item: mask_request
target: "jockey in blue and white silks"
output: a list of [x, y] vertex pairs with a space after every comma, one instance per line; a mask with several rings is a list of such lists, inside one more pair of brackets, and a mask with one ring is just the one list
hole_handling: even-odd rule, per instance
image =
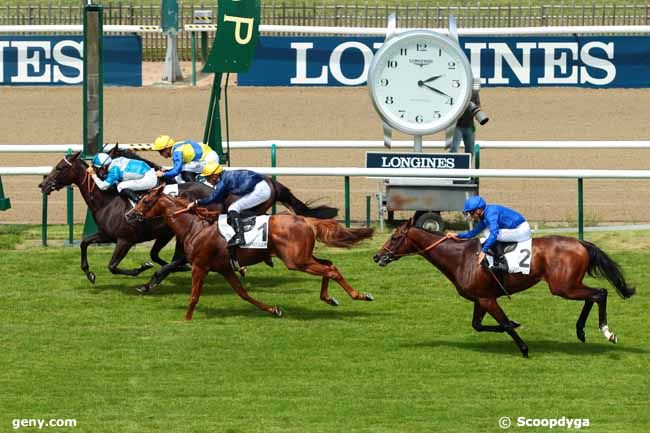
[[[479, 263], [481, 263], [489, 249], [494, 246], [497, 241], [504, 242], [522, 242], [531, 239], [531, 231], [530, 226], [523, 216], [517, 212], [505, 206], [493, 204], [489, 205], [479, 196], [472, 196], [466, 200], [463, 212], [477, 223], [472, 230], [457, 234], [455, 233], [447, 233], [448, 237], [465, 239], [474, 237], [482, 232], [486, 232], [487, 238], [483, 244], [479, 256]], [[495, 254], [495, 264], [493, 269], [498, 270], [507, 271], [507, 264], [502, 259], [501, 254]]]
[[112, 159], [107, 153], [99, 153], [93, 158], [92, 165], [88, 170], [98, 188], [102, 190], [107, 190], [116, 183], [117, 191], [122, 195], [136, 203], [139, 199], [134, 191], [148, 191], [157, 185], [157, 178], [154, 169], [149, 166], [146, 162], [140, 160], [130, 159], [123, 157]]
[[244, 244], [244, 236], [240, 213], [265, 202], [272, 196], [270, 187], [261, 174], [248, 170], [232, 170], [224, 171], [222, 166], [213, 162], [206, 164], [202, 172], [208, 182], [214, 186], [212, 194], [191, 204], [190, 208], [196, 205], [201, 206], [206, 206], [212, 203], [223, 201], [229, 195], [235, 195], [240, 197], [227, 208], [229, 222], [235, 231], [235, 234], [228, 244], [229, 248]]
[[157, 175], [168, 181], [171, 179], [175, 179], [177, 183], [182, 183], [195, 180], [196, 175], [201, 173], [206, 163], [211, 162], [219, 163], [219, 157], [217, 153], [206, 144], [190, 140], [176, 142], [169, 136], [164, 135], [157, 137], [153, 144], [152, 150], [158, 150], [161, 156], [172, 159], [173, 165], [172, 169], [159, 171]]

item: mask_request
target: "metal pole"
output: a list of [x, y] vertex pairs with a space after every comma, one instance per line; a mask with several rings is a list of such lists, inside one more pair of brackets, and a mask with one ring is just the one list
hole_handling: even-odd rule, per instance
[[[66, 188], [67, 213], [68, 235], [68, 239], [69, 245], [73, 245], [74, 241], [74, 226], [73, 193], [73, 188], [71, 185]], [[69, 148], [65, 155], [72, 155], [73, 151]]]
[[583, 179], [578, 177], [578, 236], [579, 240], [584, 240], [584, 232], [583, 209]]
[[[276, 167], [277, 162], [276, 157], [277, 154], [276, 151], [277, 146], [274, 142], [271, 146], [271, 167]], [[274, 202], [272, 206], [272, 214], [276, 214], [276, 203]], [[270, 177], [274, 180], [276, 180], [276, 176], [274, 175]]]
[[345, 185], [344, 189], [345, 201], [345, 227], [348, 228], [350, 227], [350, 178], [349, 176], [345, 176], [345, 181], [344, 179]]
[[371, 219], [370, 215], [371, 209], [371, 197], [370, 195], [366, 195], [366, 227], [370, 227], [371, 223]]
[[191, 46], [192, 66], [192, 85], [196, 87], [196, 32], [192, 32], [191, 41]]
[[[42, 245], [46, 247], [48, 246], [47, 241], [47, 213], [48, 199], [47, 195], [43, 193], [42, 196]], [[44, 175], [43, 179], [47, 178]]]

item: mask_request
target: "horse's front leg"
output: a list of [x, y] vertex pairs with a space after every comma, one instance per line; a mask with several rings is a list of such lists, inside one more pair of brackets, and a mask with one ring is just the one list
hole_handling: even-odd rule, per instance
[[[487, 311], [486, 309], [482, 307], [478, 301], [474, 301], [474, 309], [472, 323], [472, 327], [478, 332], [494, 332], [501, 333], [507, 330], [501, 325], [483, 325], [482, 321]], [[518, 327], [521, 325], [514, 321], [509, 321], [513, 329]]]
[[139, 268], [126, 270], [118, 268], [119, 263], [120, 263], [134, 244], [130, 241], [120, 238], [117, 243], [108, 267], [111, 273], [132, 276], [137, 276], [142, 272], [153, 267], [153, 265], [149, 262], [144, 262]]
[[185, 316], [185, 320], [189, 321], [192, 320], [194, 310], [199, 301], [203, 285], [205, 278], [208, 273], [208, 269], [195, 264], [192, 267], [192, 289], [190, 297], [188, 309]]
[[106, 242], [110, 240], [101, 232], [92, 235], [82, 240], [80, 244], [81, 258], [81, 268], [90, 282], [94, 284], [96, 279], [96, 275], [93, 272], [89, 271], [89, 266], [87, 258], [87, 250], [89, 245], [97, 243]]
[[186, 265], [188, 260], [184, 257], [179, 258], [181, 259], [175, 260], [171, 263], [164, 266], [157, 270], [149, 281], [135, 290], [143, 294], [148, 293], [152, 289], [156, 287], [170, 274], [174, 272], [185, 271], [188, 269]]
[[508, 318], [505, 313], [498, 304], [496, 298], [480, 298], [478, 301], [481, 307], [485, 309], [504, 329], [505, 332], [508, 333], [515, 342], [522, 353], [523, 357], [528, 357], [528, 347], [517, 333], [513, 324]]
[[161, 238], [157, 238], [154, 243], [150, 251], [150, 257], [154, 263], [158, 264], [163, 267], [169, 263], [159, 257], [160, 252], [168, 242], [172, 239], [173, 235], [169, 235], [171, 236], [166, 236]]
[[221, 272], [224, 277], [231, 286], [241, 298], [254, 305], [261, 310], [265, 311], [278, 317], [281, 317], [283, 313], [281, 309], [277, 306], [272, 307], [266, 304], [255, 299], [249, 295], [247, 291], [231, 268], [228, 269]]

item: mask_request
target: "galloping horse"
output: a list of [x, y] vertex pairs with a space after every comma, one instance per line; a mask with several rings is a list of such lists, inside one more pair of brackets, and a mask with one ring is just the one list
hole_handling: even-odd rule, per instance
[[[352, 299], [369, 301], [373, 300], [371, 295], [356, 291], [347, 282], [331, 261], [314, 257], [313, 252], [315, 241], [319, 240], [329, 246], [350, 247], [362, 240], [372, 236], [373, 230], [368, 228], [346, 229], [334, 220], [323, 220], [286, 214], [271, 215], [268, 225], [268, 249], [253, 249], [239, 248], [236, 253], [238, 262], [244, 266], [250, 265], [270, 260], [271, 256], [278, 256], [290, 270], [298, 270], [322, 277], [320, 299], [329, 305], [337, 306], [339, 302], [328, 294], [328, 284], [330, 279], [336, 281], [348, 294]], [[222, 275], [241, 298], [253, 304], [262, 310], [277, 316], [282, 316], [282, 310], [276, 306], [272, 307], [251, 297], [231, 268], [226, 240], [219, 232], [218, 224], [212, 222], [201, 216], [185, 211], [188, 201], [163, 194], [162, 187], [157, 187], [139, 201], [130, 216], [138, 219], [163, 217], [183, 243], [187, 259], [192, 263], [192, 290], [188, 309], [185, 316], [185, 320], [191, 320], [195, 307], [199, 300], [204, 280], [209, 271], [216, 271]], [[201, 212], [200, 208], [192, 212]]]
[[[136, 269], [124, 270], [117, 267], [134, 244], [155, 239], [150, 255], [152, 260], [162, 266], [149, 281], [137, 289], [140, 293], [146, 293], [152, 288], [160, 284], [170, 273], [185, 269], [185, 262], [182, 243], [177, 242], [172, 262], [168, 264], [159, 257], [159, 252], [174, 236], [173, 231], [167, 227], [163, 220], [140, 223], [127, 222], [124, 215], [132, 208], [132, 204], [112, 190], [104, 191], [97, 189], [91, 177], [86, 174], [87, 165], [78, 152], [62, 159], [39, 185], [42, 193], [49, 194], [53, 191], [74, 184], [78, 187], [98, 226], [99, 232], [81, 241], [81, 267], [88, 279], [94, 284], [96, 277], [89, 269], [87, 258], [87, 249], [90, 244], [113, 242], [117, 243], [108, 268], [112, 273], [135, 276], [152, 267], [152, 263], [146, 262]], [[337, 213], [337, 209], [325, 206], [311, 207], [295, 197], [288, 188], [276, 181], [266, 178], [273, 186], [273, 194], [270, 199], [250, 211], [256, 214], [264, 214], [277, 199], [298, 214], [322, 218], [329, 218]], [[212, 192], [212, 188], [204, 184], [192, 182], [179, 185], [179, 195], [190, 200], [194, 200], [206, 197]], [[143, 160], [155, 169], [160, 167], [128, 150], [119, 149], [117, 145], [109, 152], [114, 159], [121, 156]], [[212, 204], [209, 208], [217, 211], [228, 205], [239, 197], [229, 195], [223, 204]]]
[[[612, 284], [623, 298], [629, 298], [635, 293], [635, 289], [627, 285], [619, 265], [594, 244], [562, 236], [551, 236], [532, 239], [532, 257], [530, 274], [505, 274], [501, 282], [486, 266], [477, 264], [477, 257], [480, 247], [479, 240], [448, 240], [443, 233], [434, 233], [415, 227], [410, 220], [398, 227], [374, 257], [374, 261], [383, 266], [404, 256], [419, 254], [441, 271], [454, 285], [460, 295], [474, 303], [472, 326], [477, 332], [506, 332], [514, 339], [524, 357], [528, 357], [528, 348], [515, 330], [520, 324], [509, 319], [496, 301], [504, 292], [500, 285], [510, 294], [526, 290], [541, 280], [546, 281], [552, 294], [573, 300], [584, 300], [584, 305], [576, 324], [576, 332], [579, 340], [585, 342], [584, 325], [595, 302], [599, 308], [599, 328], [610, 342], [617, 343], [617, 337], [607, 327], [607, 290], [603, 288], [591, 288], [583, 284], [585, 274], [604, 277]], [[498, 322], [497, 326], [482, 325], [482, 320], [487, 312]]]

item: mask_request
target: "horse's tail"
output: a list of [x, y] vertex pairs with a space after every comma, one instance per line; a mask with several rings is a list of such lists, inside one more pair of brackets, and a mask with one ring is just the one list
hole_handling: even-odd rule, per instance
[[619, 265], [615, 262], [603, 251], [595, 245], [586, 241], [579, 241], [588, 252], [589, 256], [589, 261], [588, 274], [593, 277], [601, 276], [607, 279], [616, 289], [619, 294], [624, 298], [630, 298], [637, 290], [633, 287], [628, 286], [624, 278], [623, 273]]
[[339, 209], [322, 205], [321, 206], [311, 207], [303, 202], [293, 195], [289, 188], [288, 188], [276, 180], [271, 180], [277, 195], [277, 201], [279, 201], [289, 208], [298, 215], [320, 219], [331, 219], [336, 217]]
[[331, 219], [326, 220], [311, 218], [306, 218], [307, 223], [313, 228], [318, 240], [329, 246], [342, 247], [347, 248], [352, 246], [365, 239], [372, 237], [373, 233], [373, 229], [369, 228], [345, 228], [335, 220]]

